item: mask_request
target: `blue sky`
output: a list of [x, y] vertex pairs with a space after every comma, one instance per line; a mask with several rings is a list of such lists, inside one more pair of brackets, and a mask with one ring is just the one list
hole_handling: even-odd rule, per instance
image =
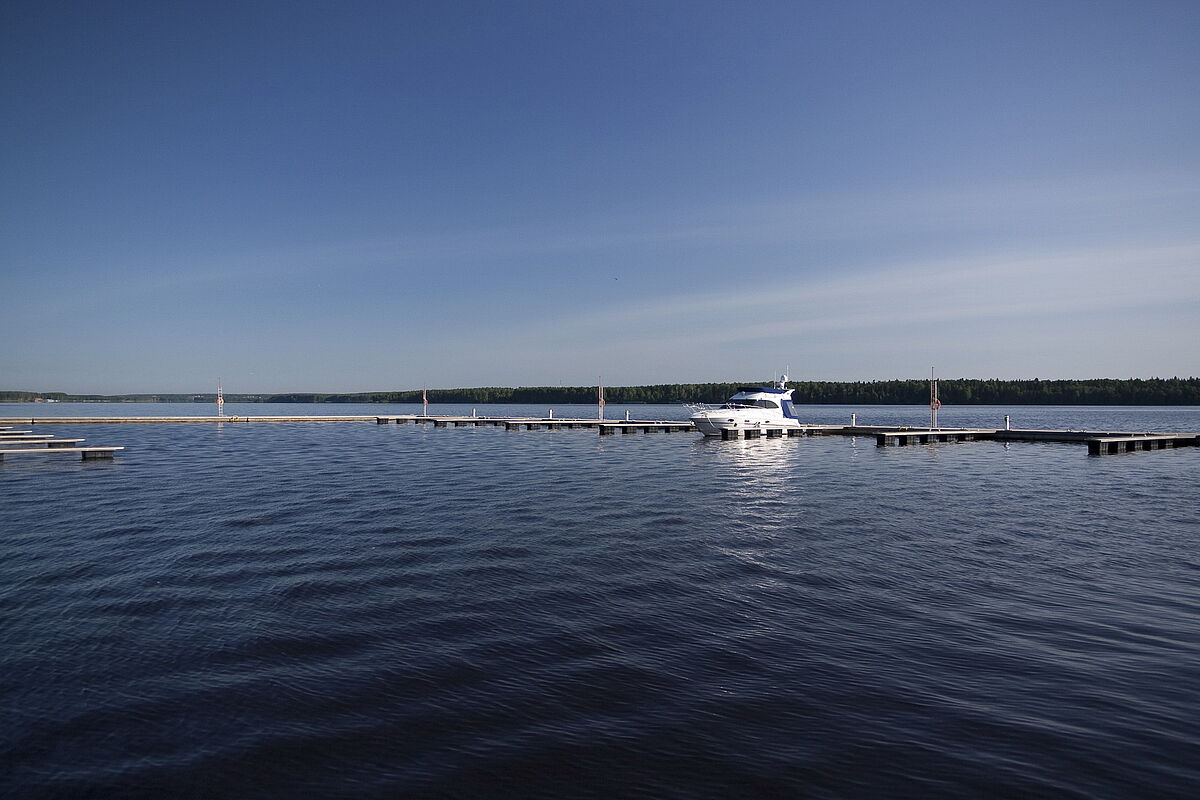
[[0, 27], [0, 388], [74, 392], [209, 391], [220, 375], [228, 392], [369, 390], [490, 385], [626, 384], [763, 379], [787, 366], [798, 380], [923, 377], [933, 365], [943, 377], [1138, 377], [1200, 374], [1200, 2], [1041, 2], [346, 2], [9, 2]]

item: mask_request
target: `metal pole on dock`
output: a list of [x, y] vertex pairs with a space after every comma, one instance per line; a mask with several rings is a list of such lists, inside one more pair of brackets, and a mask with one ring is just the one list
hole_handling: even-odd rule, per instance
[[598, 420], [604, 420], [604, 411], [605, 403], [602, 379], [598, 377]]
[[938, 395], [938, 388], [935, 376], [934, 368], [931, 367], [930, 396], [931, 422], [931, 429], [938, 429], [937, 412], [941, 405]]

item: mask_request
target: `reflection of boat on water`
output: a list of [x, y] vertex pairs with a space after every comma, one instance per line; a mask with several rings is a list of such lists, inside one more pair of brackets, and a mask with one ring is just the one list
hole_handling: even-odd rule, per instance
[[690, 418], [696, 429], [708, 436], [720, 436], [723, 430], [742, 430], [760, 428], [782, 429], [803, 427], [796, 416], [792, 399], [792, 390], [786, 388], [787, 376], [783, 375], [773, 387], [742, 387], [722, 405], [716, 407], [700, 405], [689, 406], [695, 411]]

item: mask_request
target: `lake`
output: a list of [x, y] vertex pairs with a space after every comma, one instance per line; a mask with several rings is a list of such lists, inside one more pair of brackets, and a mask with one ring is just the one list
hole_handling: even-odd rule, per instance
[[[0, 463], [0, 670], [5, 724], [0, 730], [0, 797], [538, 797], [1193, 797], [1200, 782], [1200, 448], [1090, 458], [1082, 444], [981, 442], [877, 449], [872, 438], [824, 437], [720, 441], [689, 433], [599, 437], [594, 430], [524, 431], [349, 423], [43, 426], [39, 432], [128, 448], [106, 463], [55, 455]], [[1200, 407], [943, 407], [942, 425], [1038, 428], [1200, 431]], [[212, 404], [2, 404], [0, 417], [209, 414]], [[799, 406], [801, 418], [815, 423], [928, 424], [928, 408], [893, 406]], [[403, 414], [419, 405], [226, 405], [226, 414]], [[608, 406], [607, 418], [686, 419], [684, 406]], [[479, 414], [545, 414], [545, 406], [477, 406]], [[554, 416], [595, 416], [595, 407], [557, 406]], [[430, 413], [471, 414], [471, 405], [430, 405]]]

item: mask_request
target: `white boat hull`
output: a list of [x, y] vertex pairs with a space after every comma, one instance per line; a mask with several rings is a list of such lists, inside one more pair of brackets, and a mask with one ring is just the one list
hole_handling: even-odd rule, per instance
[[690, 419], [696, 429], [707, 436], [721, 436], [723, 431], [730, 430], [765, 429], [785, 429], [794, 428], [799, 429], [803, 427], [798, 420], [775, 415], [744, 413], [738, 410], [719, 409], [712, 411], [696, 412]]

